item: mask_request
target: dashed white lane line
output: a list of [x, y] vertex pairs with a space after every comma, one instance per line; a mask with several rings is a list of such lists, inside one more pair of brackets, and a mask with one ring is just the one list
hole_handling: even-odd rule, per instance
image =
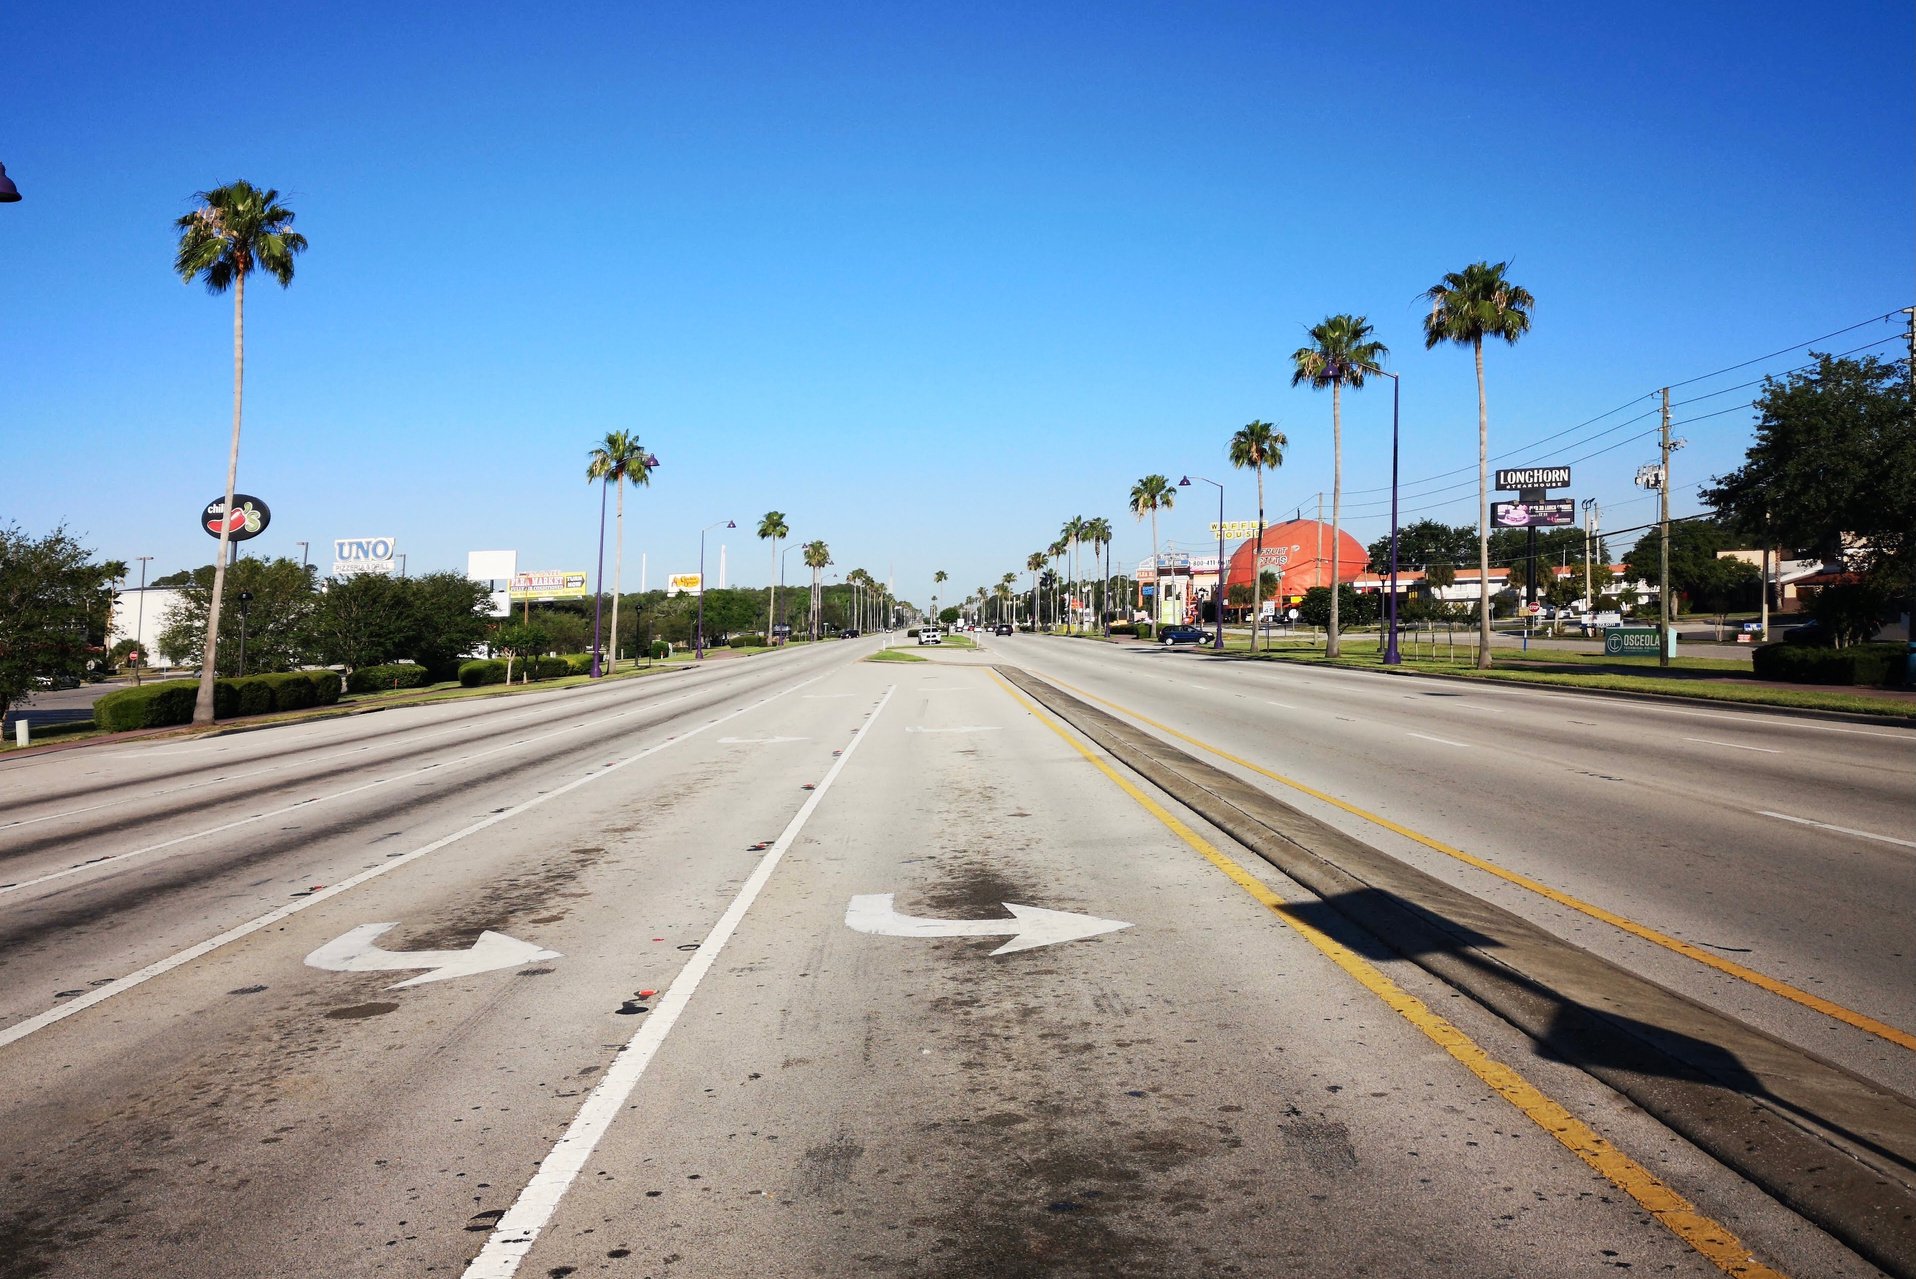
[[654, 1011], [621, 1050], [568, 1127], [464, 1273], [463, 1279], [511, 1279], [617, 1115], [624, 1109], [634, 1090], [700, 983], [782, 859], [897, 690], [894, 684], [760, 861], [713, 928], [654, 1006]]
[[1758, 747], [1709, 739], [1686, 737], [1684, 741], [1700, 744], [1706, 744], [1726, 748], [1765, 753], [1779, 754], [1784, 752], [1778, 749]]
[[1453, 747], [1469, 749], [1468, 744], [1414, 732], [1408, 732], [1407, 736]]
[[1264, 704], [1282, 709], [1293, 710], [1297, 709], [1294, 705], [1282, 702], [1266, 700]]
[[1916, 849], [1916, 841], [1908, 840], [1767, 810], [1759, 810], [1759, 815], [1908, 848]]
[[0, 1049], [98, 1003], [182, 966], [202, 956], [467, 837], [559, 797], [766, 704], [824, 677], [820, 674], [595, 770], [513, 807], [503, 809], [446, 836], [408, 852], [235, 927], [54, 1008], [0, 1030]]

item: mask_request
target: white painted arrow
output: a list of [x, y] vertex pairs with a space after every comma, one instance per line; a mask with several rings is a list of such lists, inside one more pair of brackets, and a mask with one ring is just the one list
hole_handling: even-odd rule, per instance
[[845, 915], [846, 925], [856, 931], [876, 935], [909, 937], [1008, 936], [1012, 939], [990, 953], [994, 956], [1093, 936], [1130, 927], [1127, 922], [1004, 902], [1014, 918], [991, 920], [941, 920], [904, 915], [895, 910], [893, 894], [854, 895]]
[[304, 961], [310, 966], [326, 970], [356, 972], [419, 969], [433, 970], [388, 988], [395, 989], [561, 957], [556, 953], [490, 930], [483, 931], [473, 946], [464, 950], [397, 952], [383, 950], [375, 944], [377, 938], [398, 925], [394, 922], [362, 925], [310, 953]]

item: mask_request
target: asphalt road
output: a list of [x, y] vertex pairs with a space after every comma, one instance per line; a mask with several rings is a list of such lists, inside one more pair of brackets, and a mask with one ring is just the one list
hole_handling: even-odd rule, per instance
[[[815, 646], [585, 690], [421, 707], [230, 736], [100, 746], [0, 763], [0, 1276], [517, 1275], [1526, 1275], [1767, 1273], [1868, 1276], [1871, 1268], [1607, 1088], [1408, 962], [1378, 952], [1367, 962], [1284, 912], [1309, 894], [1124, 769], [986, 667], [1000, 659], [1049, 675], [1399, 822], [1656, 921], [1746, 945], [1757, 963], [1901, 1027], [1916, 1025], [1890, 914], [1909, 899], [1910, 848], [1751, 813], [1789, 775], [1793, 816], [1906, 840], [1911, 738], [1663, 718], [1631, 707], [1511, 703], [1053, 639], [1018, 637], [920, 664], [860, 663], [877, 640]], [[1907, 1089], [1906, 1050], [1625, 934], [1621, 962], [1671, 971], [1874, 1078]], [[1376, 843], [1592, 943], [1613, 929], [1324, 802], [1289, 794]], [[1092, 916], [1086, 936], [1052, 942], [1008, 905]], [[1606, 821], [1603, 833], [1535, 839], [1536, 806]], [[1684, 816], [1714, 776], [1735, 795]], [[1587, 719], [1568, 745], [1548, 725]]]

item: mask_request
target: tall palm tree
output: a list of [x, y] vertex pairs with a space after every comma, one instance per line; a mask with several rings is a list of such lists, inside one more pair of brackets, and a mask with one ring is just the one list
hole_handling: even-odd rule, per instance
[[[1068, 580], [1065, 592], [1069, 619], [1073, 624], [1076, 620], [1076, 610], [1069, 607], [1075, 598], [1079, 576], [1076, 560], [1077, 551], [1083, 534], [1084, 520], [1082, 516], [1074, 516], [1063, 524], [1060, 530], [1060, 544], [1065, 547], [1065, 567]], [[1067, 630], [1075, 630], [1075, 626], [1068, 623]]]
[[1327, 634], [1327, 657], [1339, 656], [1339, 600], [1341, 593], [1339, 554], [1341, 519], [1341, 391], [1344, 386], [1361, 389], [1366, 375], [1377, 370], [1388, 349], [1383, 343], [1369, 339], [1373, 328], [1363, 316], [1334, 315], [1308, 331], [1313, 343], [1294, 352], [1292, 386], [1307, 382], [1316, 390], [1329, 386], [1333, 392], [1334, 451], [1332, 581], [1330, 585], [1330, 622]]
[[1014, 593], [1012, 587], [1015, 580], [1015, 572], [1008, 572], [1002, 576], [995, 591], [1000, 603], [1000, 620], [1014, 620], [1009, 616]]
[[932, 615], [930, 619], [935, 627], [940, 624], [937, 607], [938, 589], [948, 578], [948, 574], [942, 569], [934, 572], [934, 591], [932, 599]]
[[[305, 236], [291, 229], [296, 215], [281, 203], [276, 189], [262, 190], [243, 180], [194, 195], [201, 206], [176, 220], [179, 236], [174, 269], [186, 284], [200, 278], [210, 294], [234, 291], [234, 351], [233, 420], [224, 508], [230, 511], [236, 482], [242, 413], [243, 360], [243, 310], [246, 278], [259, 268], [287, 288], [294, 275], [294, 257], [309, 246]], [[214, 717], [214, 676], [230, 528], [221, 527], [199, 686], [193, 718], [194, 724], [210, 724]]]
[[1173, 509], [1175, 501], [1175, 488], [1165, 475], [1151, 474], [1140, 479], [1132, 488], [1129, 501], [1130, 508], [1137, 518], [1142, 519], [1148, 514], [1151, 518], [1154, 582], [1154, 601], [1152, 619], [1154, 624], [1161, 620], [1164, 591], [1162, 577], [1158, 571], [1160, 554], [1158, 540], [1157, 511]]
[[1043, 551], [1030, 553], [1026, 561], [1026, 568], [1032, 575], [1032, 586], [1031, 591], [1032, 605], [1028, 620], [1035, 630], [1042, 626], [1042, 611], [1040, 607], [1040, 575], [1046, 563], [1046, 556]]
[[1479, 545], [1480, 599], [1478, 667], [1491, 667], [1491, 615], [1488, 544], [1489, 528], [1488, 489], [1487, 408], [1483, 370], [1483, 341], [1494, 336], [1512, 344], [1530, 329], [1530, 310], [1536, 304], [1533, 295], [1505, 278], [1508, 261], [1492, 265], [1483, 260], [1446, 275], [1421, 296], [1432, 304], [1424, 326], [1427, 350], [1445, 342], [1472, 346], [1475, 364], [1479, 407]]
[[1064, 573], [1060, 571], [1060, 566], [1067, 552], [1067, 541], [1061, 537], [1047, 548], [1047, 554], [1053, 566], [1053, 624], [1063, 629], [1067, 601], [1065, 592]]
[[[590, 450], [587, 481], [598, 480], [615, 486], [618, 494], [615, 541], [615, 575], [610, 643], [611, 662], [606, 673], [615, 672], [618, 655], [618, 630], [619, 602], [622, 585], [623, 491], [627, 481], [637, 486], [649, 486], [650, 472], [657, 462], [634, 436], [624, 430], [607, 433], [603, 443]], [[602, 558], [598, 571], [602, 573]]]
[[772, 556], [768, 590], [768, 622], [766, 634], [766, 644], [772, 644], [776, 613], [776, 592], [778, 573], [778, 542], [789, 536], [790, 531], [784, 513], [774, 510], [766, 513], [758, 527], [757, 534], [761, 540], [770, 540]]
[[[1257, 521], [1252, 576], [1252, 650], [1256, 649], [1262, 597], [1262, 535], [1264, 527], [1264, 493], [1263, 470], [1280, 468], [1288, 439], [1271, 423], [1256, 419], [1235, 432], [1229, 443], [1229, 459], [1234, 468], [1254, 470], [1257, 489]], [[1218, 591], [1219, 618], [1223, 616], [1225, 569], [1221, 564]]]
[[817, 640], [819, 632], [820, 610], [820, 576], [823, 570], [833, 563], [827, 544], [822, 540], [815, 540], [804, 545], [801, 553], [803, 561], [812, 571], [809, 632], [811, 639]]
[[[1086, 521], [1082, 531], [1083, 536], [1092, 546], [1094, 553], [1094, 571], [1100, 559], [1104, 558], [1104, 565], [1099, 584], [1097, 615], [1102, 619], [1108, 612], [1109, 568], [1107, 552], [1114, 536], [1112, 526], [1107, 518], [1100, 516]], [[1104, 626], [1108, 631], [1108, 621]]]

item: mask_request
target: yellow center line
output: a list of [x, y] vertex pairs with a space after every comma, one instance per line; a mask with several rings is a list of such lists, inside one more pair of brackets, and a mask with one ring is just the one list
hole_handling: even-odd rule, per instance
[[1513, 1069], [1493, 1058], [1468, 1036], [1374, 966], [1292, 911], [1280, 896], [1110, 766], [994, 671], [992, 675], [1003, 689], [1161, 823], [1336, 964], [1577, 1157], [1632, 1198], [1675, 1235], [1725, 1273], [1743, 1279], [1785, 1279], [1785, 1275], [1757, 1260], [1734, 1233], [1699, 1211], [1677, 1191], [1612, 1144]]
[[1428, 848], [1706, 966], [1909, 1050], [1916, 1050], [1916, 1035], [1676, 938], [1449, 845], [1252, 762], [1117, 703], [1055, 679], [1056, 685], [1205, 751]]

